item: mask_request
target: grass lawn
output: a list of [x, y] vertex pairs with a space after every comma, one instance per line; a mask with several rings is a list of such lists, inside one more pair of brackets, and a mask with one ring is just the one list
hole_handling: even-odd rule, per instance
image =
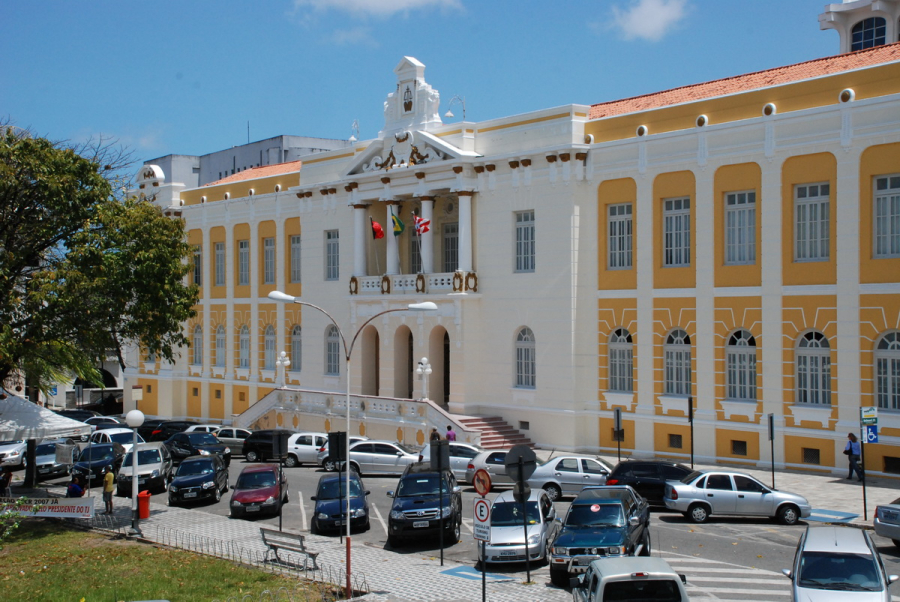
[[[304, 586], [307, 582], [236, 565], [228, 561], [148, 544], [110, 538], [104, 535], [70, 528], [62, 521], [29, 519], [23, 522], [2, 545], [0, 552], [0, 599], [9, 601], [88, 602], [111, 602], [140, 600], [201, 601], [233, 597], [237, 599], [248, 593], [257, 598], [262, 591], [285, 587], [291, 591]], [[315, 585], [309, 587], [308, 601], [321, 600]]]

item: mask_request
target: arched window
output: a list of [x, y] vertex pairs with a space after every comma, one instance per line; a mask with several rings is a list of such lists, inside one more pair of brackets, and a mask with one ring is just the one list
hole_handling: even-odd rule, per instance
[[797, 391], [797, 402], [802, 403], [830, 405], [831, 401], [830, 362], [830, 346], [826, 337], [818, 331], [811, 331], [798, 338], [796, 355]]
[[194, 365], [202, 365], [203, 361], [203, 337], [202, 328], [200, 325], [196, 325], [193, 331], [192, 344], [193, 347], [192, 352], [192, 359], [191, 363]]
[[610, 391], [633, 392], [633, 343], [631, 334], [625, 328], [617, 328], [609, 337], [609, 382], [608, 387]]
[[245, 325], [241, 327], [239, 338], [239, 356], [238, 367], [247, 369], [250, 365], [250, 339], [249, 328]]
[[756, 357], [756, 342], [752, 334], [745, 330], [737, 330], [729, 339], [726, 350], [726, 364], [727, 388], [726, 395], [728, 399], [753, 401], [757, 400], [756, 383], [757, 376]]
[[291, 362], [290, 371], [295, 372], [301, 372], [301, 326], [295, 325], [292, 330], [291, 335]]
[[336, 326], [330, 325], [326, 331], [325, 344], [325, 375], [340, 376], [340, 362], [341, 356], [340, 352], [341, 342], [339, 330]]
[[216, 352], [215, 359], [215, 365], [218, 367], [224, 367], [226, 364], [226, 337], [225, 328], [223, 325], [219, 325], [216, 330], [215, 341]]
[[886, 40], [886, 22], [884, 18], [880, 17], [870, 17], [854, 25], [851, 32], [851, 51], [856, 51], [877, 46], [884, 45]]
[[275, 330], [270, 324], [264, 331], [264, 370], [275, 370], [276, 352], [276, 341]]
[[876, 375], [876, 396], [879, 409], [900, 410], [900, 332], [894, 331], [883, 335], [877, 343], [875, 353]]
[[516, 365], [515, 386], [519, 388], [535, 388], [536, 377], [535, 358], [535, 338], [531, 328], [525, 327], [520, 330], [517, 336], [516, 345]]
[[667, 337], [664, 352], [665, 376], [665, 393], [671, 395], [680, 395], [687, 396], [691, 395], [691, 354], [690, 339], [685, 331], [678, 329], [671, 332]]

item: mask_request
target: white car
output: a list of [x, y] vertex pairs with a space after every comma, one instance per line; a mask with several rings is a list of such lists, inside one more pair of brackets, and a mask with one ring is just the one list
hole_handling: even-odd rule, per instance
[[302, 432], [290, 436], [287, 445], [287, 456], [284, 463], [286, 467], [294, 467], [304, 463], [313, 464], [317, 464], [317, 455], [321, 447], [327, 443], [329, 436], [325, 433], [320, 433]]
[[409, 464], [417, 463], [419, 455], [417, 450], [397, 442], [368, 440], [355, 443], [351, 446], [349, 451], [350, 455], [349, 460], [350, 468], [359, 474], [388, 474], [401, 475]]
[[27, 443], [23, 440], [11, 440], [9, 441], [0, 441], [0, 466], [20, 467], [23, 468], [26, 466], [25, 452]]
[[184, 432], [204, 432], [211, 433], [215, 434], [217, 430], [221, 428], [221, 425], [207, 424], [199, 424], [197, 425], [193, 425], [187, 428], [186, 428]]
[[[335, 461], [330, 458], [329, 446], [327, 438], [323, 446], [319, 448], [317, 455], [317, 464], [322, 467], [325, 471], [330, 472], [337, 470], [338, 467]], [[349, 436], [349, 446], [359, 441], [366, 441], [370, 439], [368, 437], [356, 435], [356, 436]]]
[[607, 476], [612, 472], [612, 468], [602, 459], [594, 456], [574, 455], [566, 455], [553, 458], [538, 466], [532, 475], [527, 481], [532, 488], [540, 488], [546, 490], [552, 501], [557, 501], [563, 496], [575, 496], [588, 486], [601, 486], [606, 484]]
[[[467, 469], [469, 462], [479, 454], [484, 451], [481, 447], [467, 443], [449, 442], [450, 467], [458, 482], [465, 482]], [[420, 452], [419, 459], [420, 462], [430, 462], [431, 454], [431, 443], [424, 446]]]
[[[129, 428], [112, 428], [94, 432], [89, 439], [92, 444], [117, 443], [124, 448], [126, 452], [130, 451], [133, 443], [134, 431]], [[145, 443], [145, 441], [139, 433], [137, 439], [138, 444]]]

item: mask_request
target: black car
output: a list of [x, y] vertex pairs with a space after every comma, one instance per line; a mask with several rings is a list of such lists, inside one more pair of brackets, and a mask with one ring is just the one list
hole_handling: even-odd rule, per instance
[[461, 501], [461, 490], [453, 474], [448, 468], [441, 472], [434, 470], [426, 462], [407, 465], [395, 491], [388, 491], [387, 496], [393, 498], [388, 527], [388, 541], [392, 547], [398, 547], [407, 539], [416, 539], [429, 538], [440, 533], [441, 525], [444, 529], [444, 545], [453, 545], [459, 541], [462, 518]]
[[693, 471], [684, 465], [670, 461], [626, 460], [616, 465], [606, 481], [606, 485], [629, 485], [653, 507], [665, 507], [664, 497], [666, 481], [679, 481]]
[[150, 442], [152, 433], [159, 428], [161, 424], [167, 421], [163, 419], [150, 419], [144, 421], [138, 428], [138, 434], [142, 436], [146, 442]]
[[168, 504], [172, 506], [187, 502], [192, 502], [207, 499], [212, 499], [217, 502], [221, 499], [222, 493], [228, 491], [229, 472], [223, 461], [216, 455], [186, 457], [179, 466], [168, 488]]
[[226, 467], [230, 465], [231, 451], [229, 447], [221, 443], [214, 435], [204, 432], [180, 432], [169, 437], [164, 443], [172, 456], [173, 460], [177, 463], [191, 456], [217, 455], [222, 459]]
[[76, 409], [64, 409], [55, 412], [61, 416], [82, 422], [89, 418], [101, 415], [96, 411]]
[[562, 527], [551, 548], [550, 575], [552, 584], [562, 587], [568, 585], [570, 575], [585, 572], [593, 561], [602, 558], [639, 555], [646, 556], [650, 555], [649, 504], [630, 487], [625, 486], [586, 487], [573, 501], [568, 511]]
[[[347, 474], [325, 474], [320, 477], [315, 495], [310, 498], [315, 504], [311, 525], [311, 533], [317, 533], [330, 530], [340, 531], [346, 527], [346, 506]], [[369, 529], [369, 519], [368, 496], [370, 492], [366, 489], [360, 477], [355, 473], [350, 473], [350, 528], [360, 528], [365, 531]]]
[[81, 476], [84, 482], [102, 479], [102, 469], [108, 466], [112, 468], [114, 474], [118, 472], [123, 460], [125, 453], [124, 447], [116, 442], [109, 444], [100, 444], [88, 445], [83, 448], [76, 462], [72, 468], [71, 474]]
[[150, 441], [166, 441], [174, 434], [183, 432], [189, 427], [200, 423], [192, 421], [162, 421], [152, 430], [148, 439], [145, 435], [145, 440]]
[[264, 461], [276, 457], [274, 450], [274, 444], [275, 438], [281, 434], [286, 437], [296, 432], [285, 429], [266, 429], [253, 432], [250, 436], [245, 439], [242, 446], [242, 453], [248, 462], [255, 462]]

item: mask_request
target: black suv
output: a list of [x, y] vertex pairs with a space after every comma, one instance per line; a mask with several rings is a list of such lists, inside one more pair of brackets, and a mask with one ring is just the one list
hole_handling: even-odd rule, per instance
[[665, 507], [664, 496], [667, 481], [679, 481], [693, 471], [689, 468], [681, 464], [669, 461], [625, 460], [616, 465], [606, 481], [606, 485], [629, 485], [654, 507]]
[[150, 441], [166, 441], [174, 434], [183, 432], [188, 428], [199, 423], [192, 421], [164, 421], [159, 424], [151, 431], [149, 439], [145, 436], [145, 440]]
[[217, 502], [221, 499], [221, 494], [228, 490], [229, 472], [223, 461], [216, 455], [209, 456], [191, 456], [182, 461], [168, 488], [168, 504], [172, 507], [181, 503], [210, 499]]
[[560, 531], [551, 548], [550, 572], [551, 582], [560, 587], [568, 586], [570, 575], [585, 572], [593, 561], [602, 558], [622, 556], [650, 556], [649, 504], [630, 487], [626, 486], [585, 487], [572, 503]]
[[295, 434], [295, 431], [284, 429], [267, 429], [253, 432], [250, 436], [243, 440], [242, 453], [248, 462], [254, 462], [263, 461], [275, 457], [273, 445], [276, 436], [282, 432], [288, 435]]
[[451, 470], [445, 468], [442, 472], [432, 469], [428, 463], [415, 463], [407, 466], [400, 479], [396, 491], [388, 491], [387, 496], [393, 498], [388, 527], [388, 542], [393, 547], [399, 547], [405, 539], [428, 537], [439, 533], [443, 524], [445, 545], [453, 545], [459, 541], [462, 518], [461, 501], [461, 491]]
[[164, 442], [174, 461], [178, 463], [191, 456], [200, 455], [200, 456], [217, 455], [222, 459], [226, 467], [230, 464], [231, 456], [231, 449], [217, 440], [214, 435], [204, 432], [181, 432], [173, 435]]

